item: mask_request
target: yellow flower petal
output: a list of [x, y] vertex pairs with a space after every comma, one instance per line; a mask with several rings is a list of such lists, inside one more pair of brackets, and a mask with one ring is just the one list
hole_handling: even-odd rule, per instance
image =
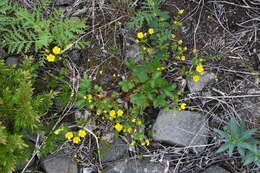
[[196, 71], [200, 73], [202, 73], [204, 70], [203, 66], [204, 65], [200, 64], [196, 67]]
[[137, 38], [141, 39], [145, 37], [144, 36], [143, 32], [138, 32], [137, 34]]
[[73, 138], [73, 133], [72, 132], [68, 132], [65, 134], [65, 138], [69, 140]]
[[119, 123], [117, 123], [114, 127], [118, 132], [122, 131], [123, 127], [124, 126]]
[[109, 113], [111, 119], [112, 118], [113, 119], [114, 118], [116, 114], [115, 110], [111, 110]]
[[151, 29], [148, 29], [148, 33], [150, 34], [154, 34], [155, 32], [153, 28], [149, 28]]
[[78, 137], [74, 137], [73, 139], [73, 143], [77, 144], [82, 140]]
[[186, 57], [185, 56], [181, 56], [181, 60], [184, 61], [186, 60]]
[[86, 131], [82, 129], [78, 131], [78, 136], [83, 137], [87, 136], [86, 135]]
[[47, 57], [47, 61], [50, 62], [55, 62], [56, 58], [55, 55], [51, 54], [50, 53]]
[[52, 50], [53, 53], [56, 54], [60, 54], [61, 50], [62, 49], [57, 46], [55, 46]]
[[124, 112], [122, 111], [124, 110], [119, 109], [117, 112], [118, 117], [119, 116], [122, 116]]
[[186, 108], [187, 104], [186, 103], [182, 103], [180, 107], [181, 110], [184, 110]]
[[184, 9], [180, 9], [182, 10], [178, 10], [178, 14], [180, 15], [184, 13]]
[[193, 75], [193, 80], [194, 82], [198, 82], [200, 79], [201, 78], [197, 75], [195, 75], [194, 77]]

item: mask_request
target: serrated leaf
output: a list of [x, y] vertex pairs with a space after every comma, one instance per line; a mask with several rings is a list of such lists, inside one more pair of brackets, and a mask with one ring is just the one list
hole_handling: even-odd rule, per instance
[[127, 92], [134, 87], [134, 84], [131, 82], [127, 80], [122, 80], [124, 81], [119, 82], [119, 85], [123, 88], [121, 89], [125, 92]]

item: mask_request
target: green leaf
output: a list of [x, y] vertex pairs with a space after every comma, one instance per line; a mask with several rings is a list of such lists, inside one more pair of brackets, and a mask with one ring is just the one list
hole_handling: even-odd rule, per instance
[[76, 103], [76, 106], [79, 108], [81, 108], [86, 105], [86, 103], [84, 99], [80, 99], [82, 100], [78, 100]]
[[254, 134], [256, 134], [254, 133], [258, 130], [256, 129], [250, 129], [252, 130], [248, 130], [244, 132], [243, 133], [241, 138], [242, 140], [245, 139], [249, 138]]
[[148, 79], [148, 76], [146, 72], [145, 71], [144, 72], [142, 68], [142, 70], [138, 69], [140, 70], [135, 70], [134, 73], [137, 77], [139, 81], [143, 83], [144, 82]]
[[130, 89], [134, 88], [134, 84], [131, 82], [127, 80], [122, 80], [124, 81], [119, 82], [119, 85], [123, 88], [121, 89], [125, 92], [128, 92]]
[[245, 157], [243, 165], [246, 165], [252, 163], [255, 159], [253, 155], [251, 154], [249, 154]]
[[214, 129], [214, 131], [218, 133], [221, 137], [228, 139], [229, 138], [229, 134], [225, 132], [218, 129]]
[[228, 143], [223, 145], [216, 151], [217, 153], [222, 152], [229, 149], [230, 148], [230, 144]]
[[136, 94], [132, 96], [131, 97], [130, 99], [131, 103], [141, 106], [146, 106], [147, 104], [147, 97], [145, 95], [141, 94]]
[[158, 71], [154, 72], [152, 75], [152, 79], [156, 79], [160, 78], [162, 73]]
[[228, 151], [229, 155], [229, 157], [231, 157], [233, 153], [233, 151], [235, 147], [234, 145], [229, 145]]

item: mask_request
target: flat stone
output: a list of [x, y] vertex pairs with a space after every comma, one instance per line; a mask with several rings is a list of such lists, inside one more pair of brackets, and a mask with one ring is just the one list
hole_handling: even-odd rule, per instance
[[126, 161], [121, 161], [109, 166], [109, 167], [104, 170], [104, 173], [163, 173], [166, 168], [165, 167], [165, 166], [159, 163], [155, 163], [145, 160], [124, 160]]
[[69, 157], [62, 153], [56, 153], [58, 154], [49, 155], [48, 157], [41, 161], [41, 166], [46, 173], [78, 173], [78, 169], [76, 163], [72, 161]]
[[70, 5], [74, 3], [76, 1], [74, 0], [54, 0], [54, 4], [57, 5]]
[[19, 62], [19, 57], [11, 56], [6, 59], [6, 64], [9, 65], [17, 65]]
[[203, 88], [210, 82], [216, 78], [216, 75], [214, 73], [210, 73], [204, 72], [204, 74], [200, 76], [200, 80], [197, 82], [192, 81], [194, 80], [189, 80], [188, 83], [188, 87], [191, 92], [197, 92], [202, 91]]
[[[207, 144], [208, 123], [206, 119], [200, 114], [196, 112], [186, 111], [179, 111], [171, 110], [167, 112], [165, 112], [161, 110], [153, 126], [153, 130], [156, 131], [152, 134], [152, 138], [157, 141], [164, 142], [174, 145], [185, 146], [185, 147], [190, 146], [199, 145], [203, 145]], [[199, 148], [194, 148], [196, 152], [197, 151], [202, 151], [204, 147], [197, 147]]]
[[218, 166], [212, 166], [208, 168], [204, 171], [201, 173], [230, 173], [230, 172]]
[[119, 138], [115, 138], [113, 143], [111, 147], [105, 154], [103, 159], [101, 160], [104, 162], [114, 161], [117, 160], [121, 159], [125, 156], [127, 156], [128, 152], [128, 145], [125, 143]]

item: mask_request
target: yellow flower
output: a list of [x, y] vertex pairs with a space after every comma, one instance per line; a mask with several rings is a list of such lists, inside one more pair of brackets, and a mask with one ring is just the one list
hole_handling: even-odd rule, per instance
[[194, 54], [198, 52], [198, 50], [197, 49], [193, 49], [192, 52]]
[[184, 41], [180, 40], [178, 42], [179, 45], [183, 44], [183, 42]]
[[178, 14], [180, 15], [184, 13], [184, 9], [180, 9], [182, 10], [178, 10]]
[[73, 133], [72, 132], [68, 132], [65, 134], [65, 138], [69, 140], [73, 138]]
[[103, 71], [101, 70], [100, 69], [99, 74], [103, 74]]
[[88, 100], [92, 100], [92, 98], [93, 98], [91, 94], [88, 94], [87, 96]]
[[186, 108], [187, 104], [186, 103], [182, 103], [180, 106], [180, 109], [183, 110]]
[[116, 114], [115, 110], [112, 110], [109, 112], [110, 118], [114, 118]]
[[53, 62], [57, 59], [56, 58], [53, 54], [49, 54], [47, 57], [47, 61], [49, 62]]
[[186, 60], [186, 57], [185, 56], [181, 56], [181, 60], [184, 61]]
[[98, 115], [99, 115], [103, 112], [101, 110], [97, 110], [96, 113]]
[[141, 144], [143, 146], [146, 144], [145, 141], [142, 141]]
[[64, 129], [56, 129], [54, 132], [55, 135], [61, 134], [59, 133]]
[[82, 140], [78, 137], [74, 137], [73, 139], [73, 143], [77, 144]]
[[132, 133], [133, 131], [133, 129], [131, 127], [127, 129], [128, 134], [129, 133]]
[[50, 53], [50, 50], [49, 49], [45, 49], [45, 53]]
[[176, 38], [176, 35], [175, 34], [171, 34], [172, 39]]
[[194, 77], [193, 75], [193, 80], [194, 82], [198, 82], [200, 79], [201, 78], [197, 75], [195, 75]]
[[183, 51], [186, 51], [187, 49], [187, 47], [185, 47], [184, 46]]
[[204, 70], [203, 66], [204, 65], [200, 64], [196, 67], [196, 71], [200, 73], [202, 73]]
[[137, 39], [134, 41], [137, 43], [141, 42]]
[[133, 120], [132, 118], [132, 122], [135, 123], [136, 121], [135, 117]]
[[122, 125], [119, 123], [118, 123], [113, 127], [119, 132], [123, 129], [123, 125]]
[[150, 141], [147, 139], [146, 138], [145, 142], [148, 147], [150, 145]]
[[159, 67], [157, 67], [156, 70], [159, 71], [162, 69]]
[[148, 33], [150, 34], [154, 34], [155, 32], [153, 28], [149, 28], [151, 29], [148, 29]]
[[130, 145], [133, 146], [137, 143], [135, 141], [131, 141]]
[[142, 121], [140, 120], [138, 120], [137, 123], [138, 126], [141, 126], [142, 125]]
[[87, 136], [86, 135], [86, 131], [82, 129], [78, 131], [78, 136], [83, 137]]
[[145, 37], [144, 36], [143, 32], [138, 32], [137, 34], [137, 38], [141, 39]]
[[124, 110], [119, 109], [117, 112], [118, 117], [119, 116], [122, 116], [124, 112], [122, 111]]
[[57, 46], [55, 46], [52, 50], [53, 53], [55, 54], [59, 54], [61, 52], [61, 48], [60, 48]]

